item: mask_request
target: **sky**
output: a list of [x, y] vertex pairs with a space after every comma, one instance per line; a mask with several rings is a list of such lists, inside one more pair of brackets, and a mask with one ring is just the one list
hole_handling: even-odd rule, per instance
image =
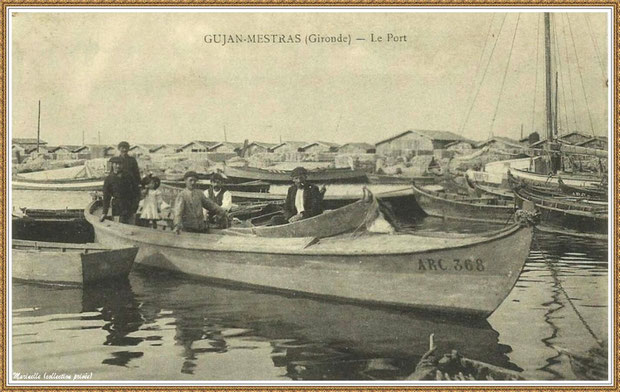
[[[124, 139], [133, 144], [185, 143], [195, 140], [219, 140], [277, 142], [281, 140], [374, 143], [409, 129], [447, 130], [478, 141], [494, 135], [518, 138], [534, 130], [545, 132], [543, 28], [542, 12], [354, 12], [257, 12], [249, 8], [241, 12], [13, 12], [10, 23], [11, 128], [13, 137], [36, 137], [39, 99], [41, 103], [40, 137], [51, 145], [91, 143], [115, 144]], [[558, 80], [558, 115], [561, 132], [578, 131], [595, 135], [607, 135], [608, 104], [607, 69], [607, 13], [552, 13], [553, 60]], [[246, 37], [275, 34], [293, 43], [221, 42], [221, 35]], [[311, 42], [313, 37], [340, 37], [350, 37], [351, 42]]]

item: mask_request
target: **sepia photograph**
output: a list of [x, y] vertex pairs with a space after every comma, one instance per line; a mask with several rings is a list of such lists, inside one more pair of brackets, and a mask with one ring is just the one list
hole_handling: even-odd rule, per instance
[[614, 184], [615, 63], [616, 5], [581, 7], [195, 7], [5, 5], [5, 230], [5, 385], [23, 388], [192, 385], [389, 386], [504, 385], [613, 386], [615, 382]]

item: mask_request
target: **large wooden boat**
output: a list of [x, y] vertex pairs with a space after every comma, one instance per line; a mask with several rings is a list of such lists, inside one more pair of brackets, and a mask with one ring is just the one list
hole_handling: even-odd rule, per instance
[[467, 183], [476, 193], [479, 197], [495, 197], [507, 200], [514, 200], [514, 195], [505, 182], [495, 182], [491, 181], [495, 176], [489, 175], [489, 173], [470, 170], [467, 170], [465, 174], [465, 179]]
[[262, 237], [329, 237], [344, 233], [351, 232], [362, 229], [371, 224], [379, 214], [379, 206], [377, 201], [370, 192], [365, 192], [364, 197], [356, 202], [344, 206], [334, 210], [328, 210], [319, 215], [298, 221], [281, 225], [273, 226], [259, 226], [243, 228], [231, 228], [223, 231], [222, 234], [254, 235]]
[[80, 285], [108, 279], [127, 277], [139, 250], [135, 247], [130, 246], [121, 248], [114, 244], [107, 246], [96, 244], [57, 243], [19, 240], [12, 240], [12, 270], [12, 278], [20, 280], [35, 281], [40, 283], [59, 284], [71, 284]]
[[14, 239], [41, 241], [62, 242], [85, 243], [94, 242], [94, 232], [92, 227], [84, 218], [83, 209], [33, 209], [25, 208], [12, 211], [12, 230], [11, 234]]
[[414, 183], [412, 188], [415, 196], [416, 202], [427, 215], [444, 218], [488, 222], [505, 223], [509, 221], [515, 210], [514, 204], [506, 200], [502, 200], [497, 198], [487, 198], [471, 197], [442, 192], [426, 188], [417, 187]]
[[[223, 173], [233, 182], [245, 182], [259, 180], [271, 183], [291, 183], [291, 171], [285, 170], [273, 170], [250, 167], [240, 167], [224, 166]], [[317, 183], [368, 183], [368, 178], [365, 172], [358, 170], [352, 170], [347, 168], [337, 169], [329, 168], [327, 169], [320, 169], [308, 170], [307, 175], [307, 181]]]
[[553, 197], [536, 194], [523, 187], [514, 187], [515, 200], [517, 205], [520, 206], [526, 201], [533, 202], [540, 213], [541, 227], [547, 226], [561, 230], [566, 234], [601, 234], [606, 236], [608, 232], [608, 208], [607, 203], [590, 203], [562, 198]]
[[[509, 170], [509, 176], [525, 185], [541, 190], [548, 189], [549, 191], [560, 192], [559, 179], [559, 175], [548, 175], [525, 171], [513, 168]], [[566, 186], [582, 188], [590, 188], [599, 186], [603, 178], [595, 176], [563, 174], [561, 177], [563, 182]]]
[[178, 234], [108, 221], [99, 222], [101, 203], [97, 200], [86, 208], [85, 217], [94, 227], [97, 241], [102, 243], [140, 247], [136, 261], [144, 266], [188, 274], [220, 282], [279, 291], [303, 293], [307, 295], [394, 306], [419, 308], [443, 312], [454, 312], [486, 317], [495, 310], [512, 289], [529, 253], [532, 231], [531, 227], [514, 224], [502, 230], [479, 235], [450, 237], [449, 235], [419, 237], [414, 235], [368, 235], [361, 237], [346, 235], [326, 239], [306, 238], [269, 238], [249, 236], [243, 238], [227, 235], [184, 233]]

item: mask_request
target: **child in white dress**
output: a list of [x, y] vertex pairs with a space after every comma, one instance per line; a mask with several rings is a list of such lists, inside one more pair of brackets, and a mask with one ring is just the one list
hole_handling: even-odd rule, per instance
[[149, 221], [150, 226], [157, 229], [157, 221], [161, 219], [161, 213], [163, 201], [161, 191], [158, 189], [161, 181], [158, 177], [153, 176], [145, 179], [147, 182], [145, 185], [147, 189], [146, 195], [143, 201], [143, 206], [141, 216], [142, 219]]

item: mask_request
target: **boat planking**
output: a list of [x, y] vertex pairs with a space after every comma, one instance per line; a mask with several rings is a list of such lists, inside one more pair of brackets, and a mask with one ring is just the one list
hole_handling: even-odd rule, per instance
[[[264, 169], [252, 167], [240, 167], [224, 166], [223, 171], [224, 175], [232, 182], [240, 183], [259, 180], [271, 183], [291, 183], [291, 171], [287, 170]], [[306, 175], [308, 182], [319, 183], [367, 183], [368, 179], [367, 174], [360, 170], [352, 170], [348, 168], [329, 168], [325, 169], [318, 169], [308, 170]]]
[[563, 193], [567, 195], [586, 199], [590, 200], [601, 201], [607, 201], [608, 197], [607, 188], [601, 184], [595, 187], [589, 186], [582, 187], [569, 185], [564, 182], [560, 175], [558, 178], [558, 184], [560, 189]]
[[107, 246], [100, 244], [83, 244], [12, 240], [12, 275], [13, 279], [42, 283], [53, 284], [81, 285], [111, 279], [127, 277], [132, 267], [135, 258], [138, 252], [138, 248], [130, 246], [121, 248], [115, 245]]
[[444, 218], [462, 220], [503, 223], [507, 223], [515, 211], [515, 207], [513, 203], [506, 200], [502, 200], [497, 198], [475, 198], [459, 195], [439, 192], [431, 189], [418, 187], [414, 184], [412, 188], [414, 193], [416, 202], [427, 215]]
[[[497, 308], [513, 288], [528, 256], [532, 237], [532, 227], [514, 224], [499, 231], [456, 238], [445, 235], [419, 237], [411, 234], [395, 235], [368, 235], [361, 237], [346, 235], [324, 239], [310, 238], [269, 238], [250, 236], [240, 238], [228, 235], [185, 233], [178, 234], [108, 221], [100, 222], [101, 202], [96, 200], [86, 208], [85, 217], [94, 227], [97, 241], [102, 243], [140, 247], [136, 262], [142, 266], [187, 274], [218, 282], [281, 292], [292, 292], [332, 299], [470, 315], [474, 317], [487, 317]], [[511, 249], [510, 255], [504, 249]]]

